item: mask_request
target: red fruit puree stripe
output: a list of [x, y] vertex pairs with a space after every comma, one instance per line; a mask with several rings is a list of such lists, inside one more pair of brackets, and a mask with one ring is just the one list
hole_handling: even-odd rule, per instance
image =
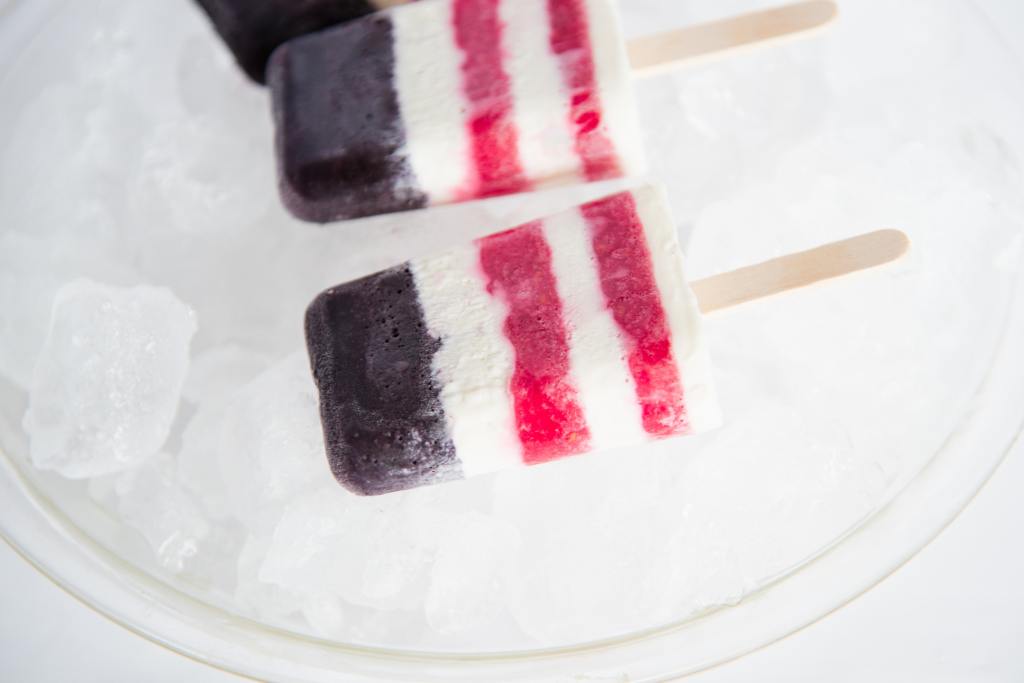
[[548, 0], [548, 11], [550, 26], [550, 45], [553, 52], [560, 60], [562, 73], [571, 98], [570, 123], [575, 133], [575, 151], [581, 161], [586, 180], [594, 181], [622, 175], [615, 146], [603, 128], [603, 115], [596, 78], [585, 0]]
[[519, 158], [510, 79], [503, 66], [502, 35], [504, 27], [499, 14], [500, 0], [454, 0], [453, 17], [455, 40], [463, 55], [462, 69], [464, 94], [469, 108], [467, 123], [476, 175], [468, 183], [466, 197], [485, 197], [524, 191], [528, 186]]
[[590, 435], [570, 374], [568, 334], [564, 322], [551, 261], [551, 252], [539, 222], [479, 240], [480, 261], [489, 293], [503, 302], [508, 311], [503, 330], [514, 347], [515, 364], [510, 386], [518, 432], [525, 462], [532, 465], [588, 451]]
[[654, 436], [666, 436], [689, 431], [682, 385], [673, 355], [671, 335], [653, 270], [653, 264], [634, 198], [628, 192], [584, 205], [582, 211], [589, 228], [592, 246], [597, 262], [600, 283], [608, 306], [627, 343], [629, 368], [634, 379], [645, 431]]

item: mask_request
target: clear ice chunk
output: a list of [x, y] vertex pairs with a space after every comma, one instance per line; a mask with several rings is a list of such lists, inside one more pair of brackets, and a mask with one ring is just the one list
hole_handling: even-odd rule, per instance
[[60, 288], [54, 300], [49, 333], [35, 369], [25, 427], [30, 437], [30, 456], [36, 467], [55, 471], [69, 478], [86, 478], [126, 470], [154, 455], [166, 441], [175, 415], [188, 366], [189, 343], [197, 328], [192, 310], [166, 289], [145, 286], [118, 288], [78, 279]]
[[115, 489], [119, 497], [117, 509], [123, 520], [143, 535], [163, 568], [173, 573], [181, 573], [189, 562], [200, 552], [201, 545], [210, 533], [211, 529], [198, 503], [177, 483], [174, 458], [161, 452], [142, 466], [122, 474], [116, 481]]
[[232, 513], [240, 520], [256, 520], [269, 514], [278, 516], [283, 506], [304, 491], [312, 491], [325, 482], [333, 484], [325, 453], [316, 390], [305, 353], [297, 352], [279, 362], [237, 391], [225, 407], [219, 425], [213, 425], [216, 452], [220, 474], [226, 488]]

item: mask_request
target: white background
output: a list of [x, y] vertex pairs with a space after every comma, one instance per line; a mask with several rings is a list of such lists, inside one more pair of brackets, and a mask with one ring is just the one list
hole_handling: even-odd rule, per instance
[[[873, 591], [809, 628], [745, 658], [691, 678], [694, 683], [842, 682], [1024, 683], [1024, 482], [1024, 442], [1019, 445], [976, 499], [938, 539]], [[0, 682], [64, 681], [117, 683], [122, 681], [222, 683], [242, 680], [172, 654], [110, 623], [56, 588], [4, 545], [0, 543]], [[976, 0], [992, 19], [1024, 68], [1024, 0]]]

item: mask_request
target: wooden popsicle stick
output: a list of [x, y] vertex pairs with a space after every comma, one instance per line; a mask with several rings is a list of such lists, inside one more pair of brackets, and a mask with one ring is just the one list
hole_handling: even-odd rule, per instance
[[898, 260], [908, 251], [910, 243], [908, 237], [898, 230], [881, 230], [817, 247], [807, 251], [792, 254], [703, 279], [691, 284], [702, 312], [707, 314], [849, 274], [866, 270]]
[[809, 0], [716, 21], [643, 37], [630, 41], [627, 48], [634, 75], [641, 77], [651, 76], [693, 61], [744, 48], [812, 34], [830, 24], [838, 16], [838, 8], [833, 0]]

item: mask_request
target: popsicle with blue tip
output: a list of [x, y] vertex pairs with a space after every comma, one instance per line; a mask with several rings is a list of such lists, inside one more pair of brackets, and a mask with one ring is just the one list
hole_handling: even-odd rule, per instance
[[309, 307], [306, 320], [307, 343], [320, 400], [328, 462], [339, 483], [358, 494], [375, 495], [449, 481], [513, 467], [530, 466], [607, 449], [702, 433], [718, 426], [720, 419], [702, 328], [702, 314], [893, 261], [907, 250], [906, 236], [896, 231], [881, 231], [688, 284], [676, 232], [662, 192], [652, 187], [610, 196], [434, 256], [414, 259], [385, 271], [325, 291]]
[[833, 2], [817, 0], [625, 42], [613, 0], [426, 0], [363, 17], [353, 22], [291, 40], [275, 51], [267, 70], [276, 124], [279, 181], [284, 203], [295, 216], [312, 222], [328, 222], [454, 203], [569, 184], [639, 175], [645, 168], [642, 139], [634, 107], [631, 77], [654, 73], [708, 55], [812, 32], [836, 16]]

